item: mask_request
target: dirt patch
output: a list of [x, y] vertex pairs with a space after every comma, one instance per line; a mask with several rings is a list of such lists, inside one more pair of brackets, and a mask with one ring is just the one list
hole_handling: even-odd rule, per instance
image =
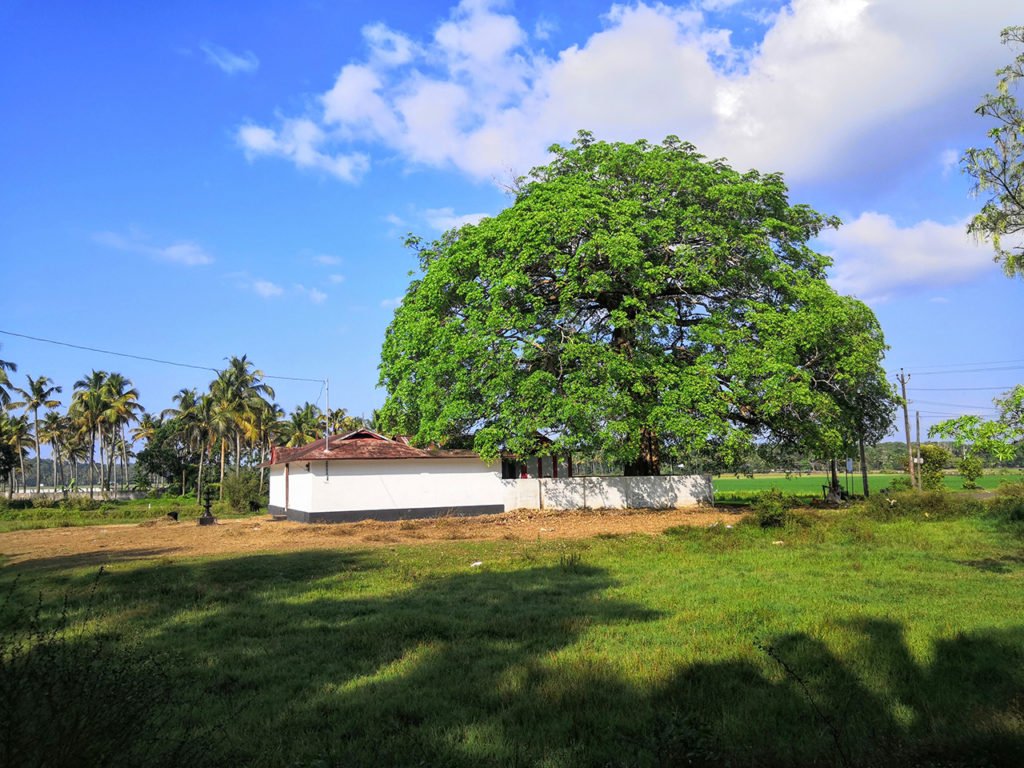
[[0, 534], [0, 554], [7, 564], [57, 565], [65, 567], [174, 556], [183, 557], [285, 551], [322, 548], [362, 548], [461, 540], [518, 540], [577, 539], [600, 535], [655, 534], [678, 525], [707, 526], [720, 521], [735, 522], [741, 515], [730, 509], [579, 511], [524, 511], [473, 517], [448, 517], [426, 520], [387, 522], [370, 521], [328, 525], [314, 525], [257, 518], [223, 521], [214, 526], [199, 526], [193, 521], [175, 522], [165, 518], [131, 525], [94, 526], [16, 531]]

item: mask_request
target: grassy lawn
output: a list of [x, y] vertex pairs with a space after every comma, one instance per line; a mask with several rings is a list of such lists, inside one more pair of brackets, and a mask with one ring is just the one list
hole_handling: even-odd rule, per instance
[[[603, 537], [577, 542], [463, 542], [372, 550], [315, 551], [112, 565], [97, 583], [94, 569], [7, 567], [0, 571], [0, 586], [13, 591], [0, 616], [7, 627], [29, 625], [38, 592], [50, 595], [39, 615], [43, 626], [59, 612], [61, 595], [69, 595], [71, 620], [92, 617], [66, 641], [65, 654], [98, 671], [75, 688], [75, 665], [52, 663], [62, 684], [65, 697], [26, 693], [32, 687], [7, 664], [3, 702], [16, 711], [1, 721], [38, 745], [59, 739], [85, 765], [109, 739], [108, 716], [130, 718], [134, 741], [115, 744], [116, 755], [137, 754], [143, 764], [180, 764], [183, 758], [196, 765], [317, 766], [407, 765], [448, 766], [869, 765], [1020, 766], [1024, 756], [1024, 539], [985, 516], [874, 522], [858, 511], [808, 512], [785, 529], [734, 528], [674, 529], [662, 536]], [[79, 711], [101, 712], [102, 733], [81, 728], [69, 735], [55, 727]], [[139, 714], [121, 710], [136, 698]]]
[[[784, 473], [756, 474], [752, 477], [725, 475], [714, 477], [713, 482], [717, 499], [724, 501], [743, 501], [752, 497], [758, 492], [771, 488], [778, 488], [788, 494], [813, 499], [822, 499], [822, 486], [828, 484], [828, 477], [823, 473], [786, 476]], [[1024, 475], [1017, 469], [998, 472], [990, 472], [978, 479], [977, 484], [982, 489], [993, 490], [1003, 483], [1024, 480]], [[895, 478], [905, 478], [905, 474], [891, 474], [871, 473], [868, 478], [871, 492], [878, 492], [887, 486]], [[963, 480], [959, 475], [947, 474], [944, 478], [945, 487], [951, 491], [962, 491]], [[862, 494], [862, 482], [860, 473], [850, 475], [850, 489], [853, 494]], [[840, 472], [840, 486], [846, 487], [846, 475]]]
[[[197, 518], [203, 513], [202, 507], [197, 505], [194, 497], [161, 497], [149, 499], [105, 501], [97, 498], [94, 509], [54, 506], [50, 507], [0, 508], [0, 533], [14, 530], [91, 525], [105, 525], [125, 523], [135, 523], [162, 517], [173, 511], [178, 513], [181, 520]], [[215, 503], [211, 511], [218, 517], [233, 518], [246, 516], [235, 513], [224, 503]], [[88, 502], [84, 497], [80, 503]]]

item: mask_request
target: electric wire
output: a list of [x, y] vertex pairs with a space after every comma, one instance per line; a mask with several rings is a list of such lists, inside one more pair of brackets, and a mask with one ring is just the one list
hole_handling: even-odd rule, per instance
[[[0, 329], [0, 333], [9, 336], [76, 349], [144, 361], [184, 368], [221, 373], [218, 369], [208, 366], [196, 365], [146, 356], [109, 350], [50, 339]], [[263, 374], [262, 378], [266, 379], [283, 380], [324, 384], [324, 379], [273, 375]]]
[[1013, 389], [1013, 384], [1008, 386], [992, 387], [960, 387], [942, 388], [920, 387], [913, 387], [914, 391], [954, 392], [961, 391], [1005, 391]]

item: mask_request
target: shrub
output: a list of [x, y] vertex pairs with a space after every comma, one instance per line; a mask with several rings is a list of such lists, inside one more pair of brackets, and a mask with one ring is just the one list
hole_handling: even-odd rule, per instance
[[939, 491], [903, 491], [885, 495], [876, 495], [871, 497], [864, 507], [868, 518], [885, 521], [906, 518], [925, 520], [938, 520], [977, 514], [981, 513], [984, 508], [983, 504], [962, 494], [952, 494]]
[[31, 506], [35, 509], [51, 509], [59, 507], [59, 501], [48, 495], [46, 496], [33, 496], [31, 500]]
[[943, 446], [931, 444], [920, 445], [920, 454], [923, 462], [918, 466], [921, 473], [921, 481], [922, 489], [928, 491], [938, 490], [943, 487], [943, 469], [948, 465], [952, 458], [951, 453]]
[[259, 478], [255, 473], [245, 472], [235, 476], [226, 476], [223, 483], [224, 499], [236, 513], [243, 513], [258, 510], [264, 503], [259, 490]]
[[983, 473], [983, 465], [981, 460], [975, 456], [971, 455], [966, 455], [958, 462], [958, 472], [964, 478], [963, 488], [968, 489], [976, 489], [979, 487], [976, 481]]
[[60, 507], [67, 510], [86, 511], [94, 511], [100, 509], [100, 502], [83, 495], [68, 496], [69, 497], [60, 503]]
[[795, 497], [786, 494], [777, 488], [772, 488], [760, 492], [755, 496], [751, 504], [754, 519], [761, 528], [784, 527], [789, 520], [789, 511], [800, 504]]
[[894, 493], [912, 490], [913, 486], [909, 476], [905, 475], [893, 477], [887, 487], [883, 489], [883, 493]]
[[1024, 534], [1024, 482], [1003, 483], [996, 491], [996, 497], [992, 499], [989, 505], [990, 510], [1002, 521], [1011, 525]]

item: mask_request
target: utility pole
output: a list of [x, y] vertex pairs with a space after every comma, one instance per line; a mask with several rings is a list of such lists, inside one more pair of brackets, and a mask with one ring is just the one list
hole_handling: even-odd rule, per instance
[[915, 477], [916, 475], [911, 440], [909, 414], [906, 390], [906, 384], [910, 377], [909, 375], [905, 375], [901, 367], [899, 376], [897, 378], [901, 386], [902, 400], [905, 429], [905, 435], [908, 459], [908, 470], [912, 486], [916, 488]]
[[923, 490], [923, 480], [922, 473], [923, 465], [921, 457], [920, 430], [920, 412], [915, 409], [916, 433], [915, 431], [916, 453], [915, 457], [917, 486], [918, 490]]
[[330, 450], [329, 440], [330, 436], [330, 410], [329, 387], [329, 378], [325, 379], [326, 403], [325, 426], [325, 452]]

